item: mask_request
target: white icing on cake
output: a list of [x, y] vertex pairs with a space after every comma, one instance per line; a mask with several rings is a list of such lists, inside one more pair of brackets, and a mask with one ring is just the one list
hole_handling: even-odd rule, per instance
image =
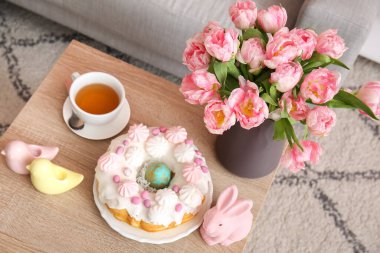
[[186, 144], [184, 143], [180, 143], [182, 144], [178, 144], [174, 149], [174, 156], [178, 162], [185, 163], [187, 163], [192, 162], [195, 156], [195, 151], [193, 145]]
[[195, 186], [193, 185], [186, 185], [182, 187], [182, 188], [179, 192], [179, 198], [183, 203], [192, 208], [196, 208], [197, 207], [201, 204], [203, 196], [202, 192]]
[[137, 146], [132, 146], [128, 148], [125, 154], [126, 164], [132, 168], [136, 168], [143, 164], [145, 154], [144, 150], [141, 147]]
[[173, 190], [169, 189], [165, 188], [167, 189], [162, 189], [157, 191], [156, 193], [155, 200], [156, 201], [158, 205], [163, 206], [163, 207], [168, 209], [170, 208], [174, 208], [174, 207], [178, 202], [178, 197], [176, 193]]
[[160, 135], [161, 136], [154, 136], [149, 138], [146, 143], [145, 147], [148, 154], [155, 158], [160, 158], [164, 156], [168, 151], [170, 147], [170, 145], [168, 141], [164, 136]]
[[[145, 128], [144, 124], [137, 127], [133, 127], [134, 131], [128, 133], [113, 139], [106, 153], [116, 159], [118, 166], [109, 170], [102, 170], [99, 162], [95, 170], [96, 171], [95, 178], [98, 184], [98, 195], [101, 202], [115, 209], [126, 209], [131, 217], [137, 220], [143, 220], [152, 224], [167, 226], [174, 221], [177, 225], [182, 222], [183, 215], [187, 213], [196, 214], [202, 202], [203, 197], [207, 195], [209, 182], [211, 182], [211, 177], [209, 171], [202, 173], [200, 178], [195, 184], [190, 184], [183, 178], [184, 160], [187, 163], [194, 163], [197, 158], [202, 160], [202, 166], [207, 166], [205, 160], [200, 154], [196, 154], [197, 147], [192, 143], [184, 144], [187, 137], [186, 130], [180, 127], [169, 128], [165, 131], [152, 133], [154, 128]], [[151, 201], [151, 207], [145, 207], [142, 200], [140, 204], [132, 204], [130, 197], [120, 195], [119, 190], [120, 185], [124, 183], [128, 180], [136, 181], [138, 176], [145, 164], [151, 162], [163, 162], [171, 169], [174, 174], [168, 188], [149, 193], [149, 198]], [[145, 189], [141, 184], [137, 184], [137, 192], [134, 196], [139, 196]], [[116, 156], [116, 151], [119, 146], [123, 147], [123, 154]], [[172, 190], [174, 185], [180, 186], [178, 194]], [[175, 206], [180, 203], [183, 208], [179, 211], [175, 211]], [[114, 182], [114, 176], [119, 176], [119, 183]], [[131, 186], [130, 188], [134, 193], [136, 188]], [[165, 153], [157, 146], [167, 150]], [[166, 136], [170, 136], [171, 141], [168, 140]], [[134, 138], [129, 135], [133, 132]], [[149, 132], [149, 136], [145, 135]]]

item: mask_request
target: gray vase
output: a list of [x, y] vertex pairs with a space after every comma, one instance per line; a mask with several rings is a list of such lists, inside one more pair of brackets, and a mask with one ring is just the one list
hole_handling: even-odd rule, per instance
[[218, 137], [215, 144], [216, 154], [218, 159], [225, 168], [232, 173], [238, 176], [248, 178], [259, 178], [267, 175], [277, 168], [280, 159], [285, 145], [285, 141], [273, 141], [274, 127], [274, 121], [270, 120], [266, 120], [259, 126], [248, 130], [241, 128], [239, 123], [236, 124], [222, 135]]

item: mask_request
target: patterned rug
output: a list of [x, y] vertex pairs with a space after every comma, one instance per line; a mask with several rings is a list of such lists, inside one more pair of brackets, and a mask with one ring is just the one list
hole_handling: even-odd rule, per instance
[[[266, 202], [257, 221], [256, 227], [245, 252], [380, 252], [380, 129], [379, 124], [353, 111], [337, 111], [338, 122], [328, 138], [320, 140], [324, 153], [318, 166], [309, 167], [301, 173], [295, 175], [282, 169], [278, 174], [270, 191]], [[178, 78], [93, 40], [32, 13], [0, 0], [0, 136], [8, 127], [46, 75], [53, 64], [73, 38], [132, 64], [164, 77], [176, 83], [181, 82]], [[344, 85], [355, 89], [364, 82], [371, 80], [380, 80], [380, 65], [359, 57]]]

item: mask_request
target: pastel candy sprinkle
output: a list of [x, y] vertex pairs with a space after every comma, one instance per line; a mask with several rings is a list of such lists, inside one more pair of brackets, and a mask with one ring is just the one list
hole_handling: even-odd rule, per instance
[[122, 146], [118, 146], [116, 149], [116, 154], [120, 155], [121, 154], [124, 152], [124, 148]]
[[147, 208], [151, 207], [151, 201], [149, 199], [145, 199], [143, 202], [144, 206]]
[[201, 165], [203, 161], [201, 161], [203, 160], [199, 158], [195, 158], [194, 161], [197, 165]]
[[141, 195], [142, 199], [147, 200], [149, 197], [149, 192], [145, 190], [143, 191], [142, 191], [140, 195]]
[[159, 129], [161, 133], [165, 133], [167, 130], [167, 128], [162, 126], [159, 128]]
[[201, 155], [203, 154], [198, 150], [195, 150], [195, 153], [200, 156]]
[[182, 204], [178, 203], [177, 205], [176, 203], [175, 210], [176, 212], [180, 212], [182, 209]]
[[124, 140], [123, 142], [123, 146], [124, 144], [125, 146], [129, 145], [129, 141], [128, 140]]
[[133, 196], [131, 199], [131, 203], [135, 205], [137, 205], [141, 203], [141, 198], [137, 196]]
[[177, 193], [179, 192], [180, 188], [178, 185], [173, 185], [172, 190]]
[[152, 134], [155, 136], [156, 136], [160, 133], [160, 129], [158, 128], [156, 128], [152, 130]]
[[115, 183], [119, 183], [120, 181], [120, 176], [116, 175], [114, 176], [113, 177], [113, 182]]
[[208, 167], [204, 166], [201, 166], [201, 169], [203, 173], [207, 173], [208, 171]]
[[193, 144], [193, 140], [189, 139], [186, 139], [188, 140], [185, 140], [185, 144], [189, 145]]

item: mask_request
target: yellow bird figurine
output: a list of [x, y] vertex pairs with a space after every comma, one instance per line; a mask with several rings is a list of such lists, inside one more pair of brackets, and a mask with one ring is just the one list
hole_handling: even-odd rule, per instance
[[43, 193], [51, 195], [63, 193], [75, 187], [81, 183], [84, 177], [83, 175], [79, 174], [57, 165], [46, 159], [38, 158], [33, 160], [31, 164], [26, 167], [30, 171], [32, 184], [37, 190]]

